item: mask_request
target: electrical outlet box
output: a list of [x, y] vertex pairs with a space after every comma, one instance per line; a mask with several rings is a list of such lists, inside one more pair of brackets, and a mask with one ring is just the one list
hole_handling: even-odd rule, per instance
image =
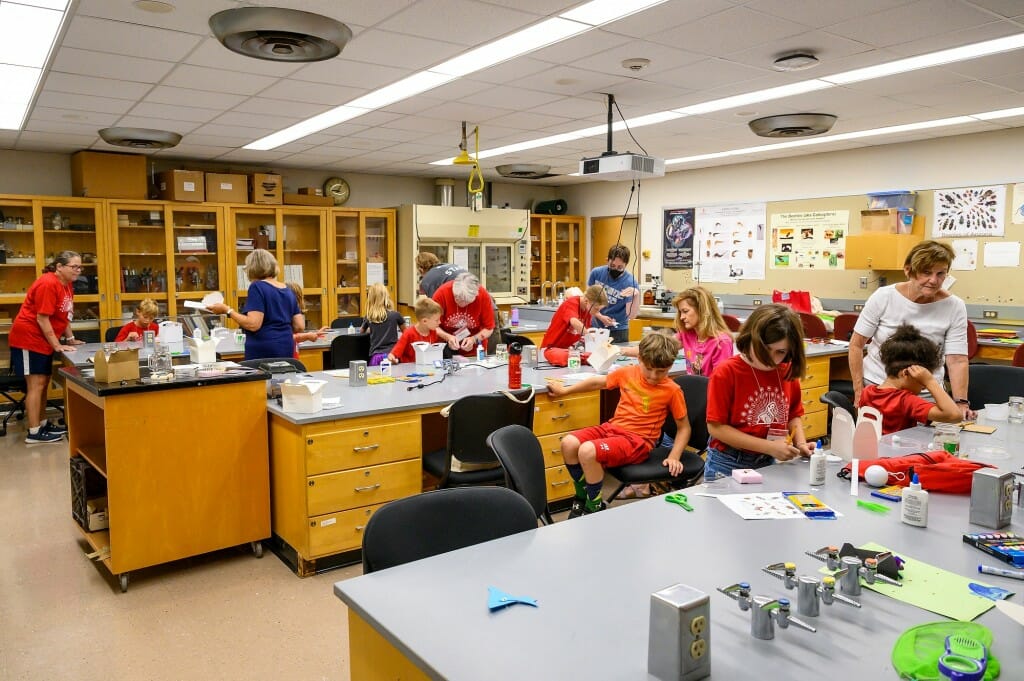
[[710, 662], [710, 600], [707, 594], [689, 586], [677, 584], [651, 594], [648, 664], [648, 673], [661, 681], [694, 681], [708, 677], [711, 671]]
[[645, 283], [651, 283], [652, 279], [652, 275], [650, 273], [646, 273], [645, 276]]
[[868, 282], [868, 278], [865, 276], [863, 276], [859, 278], [859, 287], [862, 289], [866, 289], [867, 287]]
[[753, 299], [752, 303], [754, 307], [762, 305], [762, 300], [760, 299]]
[[887, 277], [881, 274], [878, 278], [878, 287], [880, 288], [884, 287], [888, 285], [887, 281]]
[[855, 312], [859, 312], [863, 310], [864, 306], [863, 304], [854, 304], [854, 310]]
[[983, 318], [988, 319], [994, 319], [998, 317], [998, 312], [994, 310], [983, 310]]

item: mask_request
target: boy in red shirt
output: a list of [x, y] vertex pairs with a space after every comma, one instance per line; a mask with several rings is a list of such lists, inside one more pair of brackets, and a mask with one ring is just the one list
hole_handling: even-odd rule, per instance
[[[882, 432], [887, 434], [915, 426], [918, 422], [925, 423], [931, 421], [958, 423], [963, 419], [962, 411], [937, 381], [932, 372], [942, 364], [944, 358], [936, 344], [922, 335], [918, 329], [908, 324], [902, 324], [882, 344], [879, 349], [881, 361], [885, 367], [887, 379], [878, 386], [867, 384], [861, 394], [860, 406], [870, 406], [879, 410], [883, 417]], [[934, 403], [921, 398], [918, 394], [926, 388], [935, 399]]]
[[160, 328], [153, 322], [159, 313], [158, 305], [151, 299], [143, 299], [135, 309], [135, 319], [122, 327], [116, 337], [115, 342], [129, 342], [142, 341], [144, 332], [148, 330], [157, 333]]
[[437, 332], [442, 312], [440, 304], [425, 296], [421, 296], [415, 301], [414, 312], [417, 320], [415, 324], [408, 326], [393, 347], [388, 356], [389, 361], [394, 364], [404, 362], [411, 363], [415, 362], [415, 349], [412, 344], [416, 342], [436, 343], [441, 341]]
[[570, 348], [581, 340], [586, 329], [590, 327], [593, 313], [607, 305], [607, 296], [602, 286], [596, 284], [587, 288], [582, 296], [573, 296], [566, 299], [559, 307], [553, 316], [541, 343], [541, 348]]
[[605, 468], [638, 463], [645, 460], [658, 441], [667, 412], [676, 420], [677, 435], [670, 453], [664, 462], [672, 475], [679, 475], [684, 468], [680, 460], [691, 431], [682, 389], [667, 377], [679, 349], [678, 340], [662, 334], [649, 334], [639, 344], [639, 365], [621, 368], [605, 376], [598, 374], [566, 387], [556, 379], [548, 381], [548, 390], [555, 396], [604, 388], [620, 388], [620, 398], [614, 416], [606, 423], [572, 432], [561, 439], [562, 454], [577, 492], [569, 518], [602, 510], [606, 507], [601, 496]]

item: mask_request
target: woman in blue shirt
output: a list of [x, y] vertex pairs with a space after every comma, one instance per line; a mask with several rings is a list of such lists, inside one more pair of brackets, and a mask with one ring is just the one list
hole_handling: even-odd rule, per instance
[[235, 311], [223, 303], [212, 304], [207, 307], [213, 313], [226, 315], [243, 329], [246, 335], [245, 350], [245, 360], [294, 357], [294, 345], [293, 334], [305, 330], [305, 320], [294, 294], [285, 284], [277, 280], [278, 264], [273, 255], [267, 250], [257, 249], [247, 256], [245, 263], [246, 273], [250, 283], [245, 304], [245, 312]]

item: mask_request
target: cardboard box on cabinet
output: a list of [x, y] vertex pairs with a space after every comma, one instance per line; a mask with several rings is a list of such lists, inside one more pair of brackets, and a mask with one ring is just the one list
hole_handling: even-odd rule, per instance
[[279, 205], [283, 203], [283, 179], [281, 175], [273, 174], [254, 173], [250, 177], [250, 199], [251, 203], [260, 204], [270, 204]]
[[234, 203], [248, 203], [248, 176], [240, 174], [211, 173], [207, 172], [205, 176], [206, 201], [211, 202]]
[[334, 202], [331, 197], [327, 197], [312, 195], [293, 193], [283, 193], [283, 200], [284, 204], [289, 205], [322, 206], [333, 206]]
[[146, 155], [129, 154], [89, 151], [79, 151], [71, 156], [72, 195], [95, 198], [147, 199]]
[[203, 202], [205, 198], [204, 171], [176, 170], [160, 172], [157, 176], [156, 186], [159, 198], [163, 200], [186, 202]]

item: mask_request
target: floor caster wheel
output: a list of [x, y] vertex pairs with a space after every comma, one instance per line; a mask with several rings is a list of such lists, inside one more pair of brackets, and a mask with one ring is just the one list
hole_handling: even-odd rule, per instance
[[257, 559], [263, 558], [263, 547], [261, 541], [250, 542], [254, 554]]
[[129, 581], [129, 577], [128, 573], [123, 573], [118, 576], [119, 577], [120, 589], [122, 593], [127, 592], [128, 588]]

